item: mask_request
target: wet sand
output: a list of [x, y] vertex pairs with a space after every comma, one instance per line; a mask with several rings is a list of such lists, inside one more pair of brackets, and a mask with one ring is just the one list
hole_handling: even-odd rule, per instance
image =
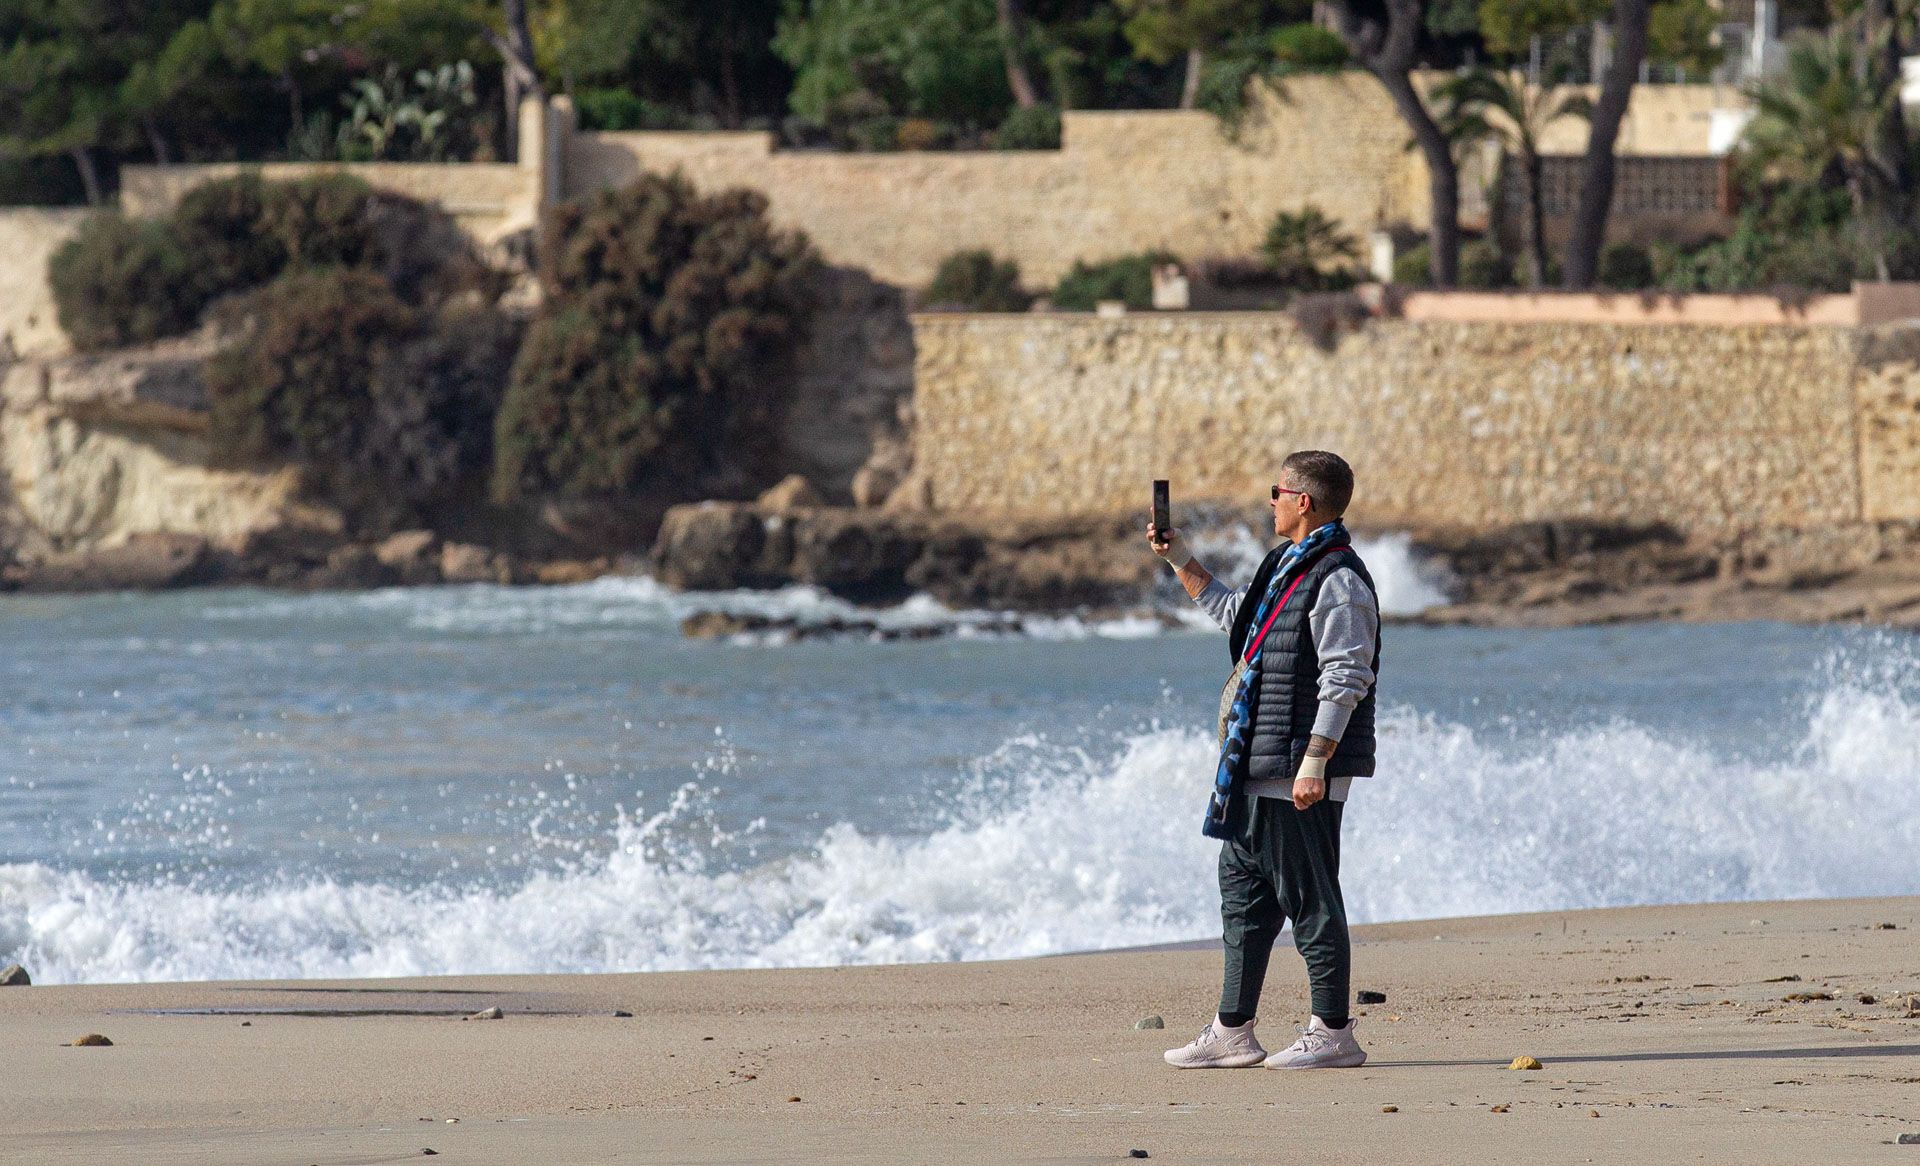
[[[1920, 1145], [1895, 1145], [1901, 1133], [1920, 1135], [1920, 898], [1608, 910], [1380, 925], [1357, 931], [1355, 987], [1387, 992], [1388, 1004], [1365, 1007], [1359, 1035], [1373, 1056], [1364, 1069], [1310, 1073], [1169, 1070], [1159, 1056], [1208, 1020], [1219, 969], [1217, 950], [1157, 950], [960, 965], [620, 975], [0, 988], [0, 1163], [337, 1164], [428, 1160], [451, 1163], [1120, 1162], [1138, 1148], [1159, 1162], [1920, 1162]], [[1277, 955], [1260, 1030], [1269, 1048], [1284, 1046], [1305, 1017], [1305, 981], [1297, 956]], [[108, 1035], [112, 1048], [61, 1047], [90, 1031]], [[1507, 1070], [1517, 1054], [1539, 1058], [1541, 1071]], [[1137, 1031], [1135, 1021], [1157, 1013], [1166, 1031]], [[458, 1019], [496, 1005], [502, 1020]]]

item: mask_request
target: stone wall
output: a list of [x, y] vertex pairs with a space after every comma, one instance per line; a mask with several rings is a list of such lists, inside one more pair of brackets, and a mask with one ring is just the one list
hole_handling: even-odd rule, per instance
[[89, 212], [84, 209], [9, 207], [0, 209], [0, 366], [13, 357], [26, 358], [57, 355], [68, 350], [68, 342], [58, 323], [47, 275], [47, 260], [76, 230]]
[[[1275, 213], [1313, 202], [1358, 234], [1402, 222], [1423, 229], [1429, 221], [1426, 170], [1380, 84], [1363, 73], [1291, 78], [1278, 96], [1260, 89], [1240, 138], [1231, 140], [1211, 114], [1179, 111], [1067, 112], [1061, 149], [1055, 151], [852, 154], [776, 150], [770, 133], [584, 133], [566, 143], [563, 188], [571, 197], [626, 182], [642, 170], [682, 171], [701, 188], [747, 186], [767, 193], [775, 217], [812, 235], [832, 262], [868, 268], [878, 279], [924, 287], [939, 261], [956, 250], [983, 246], [1018, 261], [1029, 284], [1054, 283], [1075, 261], [1163, 247], [1187, 257], [1253, 254]], [[1638, 86], [1622, 135], [1622, 150], [1663, 155], [1706, 154], [1710, 109], [1739, 101], [1737, 94], [1713, 86]], [[1462, 176], [1463, 220], [1484, 224], [1489, 166], [1475, 160]], [[1584, 149], [1584, 126], [1555, 125], [1554, 150]]]
[[268, 180], [285, 181], [321, 173], [344, 172], [366, 181], [369, 185], [440, 205], [470, 234], [485, 243], [537, 224], [541, 173], [536, 166], [507, 164], [319, 163], [272, 163], [248, 165], [225, 163], [201, 165], [127, 166], [121, 172], [120, 206], [128, 215], [149, 216], [165, 213], [188, 191], [202, 183], [250, 169]]
[[917, 469], [942, 510], [1089, 513], [1145, 503], [1151, 478], [1170, 477], [1179, 499], [1262, 499], [1285, 452], [1306, 446], [1334, 449], [1352, 460], [1361, 483], [1355, 517], [1377, 524], [1438, 528], [1576, 517], [1669, 522], [1686, 529], [1729, 530], [1920, 518], [1920, 347], [1897, 331], [1824, 326], [1374, 321], [1322, 347], [1281, 313], [1034, 317], [916, 316]]

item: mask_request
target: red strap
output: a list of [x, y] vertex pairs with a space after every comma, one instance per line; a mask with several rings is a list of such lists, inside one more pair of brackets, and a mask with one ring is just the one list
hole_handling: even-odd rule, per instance
[[1299, 573], [1288, 587], [1243, 655], [1243, 662], [1250, 662], [1252, 657], [1259, 649], [1274, 622], [1306, 575], [1320, 559], [1344, 547], [1333, 547], [1321, 552], [1303, 566]]

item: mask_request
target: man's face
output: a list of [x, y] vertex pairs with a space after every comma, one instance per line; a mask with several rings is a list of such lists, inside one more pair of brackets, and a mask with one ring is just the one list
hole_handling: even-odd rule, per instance
[[1277, 483], [1279, 489], [1278, 496], [1269, 500], [1273, 512], [1274, 532], [1277, 536], [1294, 537], [1306, 524], [1307, 516], [1311, 509], [1311, 498], [1300, 489], [1298, 483], [1289, 475], [1283, 473]]

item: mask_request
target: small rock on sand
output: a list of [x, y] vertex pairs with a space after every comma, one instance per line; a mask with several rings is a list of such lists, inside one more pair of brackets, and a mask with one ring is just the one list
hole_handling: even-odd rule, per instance
[[1504, 1114], [1510, 1112], [1510, 1104], [1499, 1104], [1490, 1107], [1490, 1112], [1500, 1114]]
[[8, 965], [0, 971], [0, 987], [19, 986], [31, 986], [31, 980], [27, 970], [18, 963]]
[[1906, 1145], [1920, 1145], [1920, 1133], [1908, 1133], [1899, 1135], [1897, 1140], [1897, 1144]]
[[71, 1047], [108, 1047], [113, 1045], [112, 1041], [104, 1035], [96, 1033], [88, 1033], [71, 1042]]
[[1386, 993], [1373, 990], [1362, 990], [1357, 993], [1357, 1003], [1364, 1005], [1383, 1004], [1387, 1002]]
[[502, 1019], [504, 1015], [502, 1009], [497, 1006], [493, 1006], [464, 1017], [463, 1020], [495, 1020]]
[[614, 1010], [612, 1014], [613, 1018], [630, 1018], [634, 1015], [630, 1011], [622, 1010]]
[[1874, 925], [1874, 930], [1897, 930], [1897, 926], [1893, 923], [1889, 922], [1881, 922]]
[[798, 1103], [802, 1101], [802, 1097], [797, 1096], [790, 1096], [786, 1099], [788, 1103]]
[[1159, 1015], [1151, 1015], [1136, 1021], [1135, 1030], [1155, 1030], [1164, 1029], [1165, 1025], [1163, 1017]]
[[1599, 1118], [1601, 1115], [1597, 1109], [1589, 1109], [1589, 1116], [1592, 1118]]
[[1143, 1149], [1134, 1148], [1129, 1151], [1129, 1157], [1133, 1159], [1145, 1159], [1150, 1158], [1150, 1154]]
[[1543, 1068], [1542, 1063], [1534, 1057], [1522, 1055], [1517, 1057], [1506, 1067], [1510, 1070], [1539, 1070]]
[[1380, 1111], [1384, 1114], [1391, 1114], [1399, 1112], [1399, 1107], [1395, 1105], [1384, 1105]]

